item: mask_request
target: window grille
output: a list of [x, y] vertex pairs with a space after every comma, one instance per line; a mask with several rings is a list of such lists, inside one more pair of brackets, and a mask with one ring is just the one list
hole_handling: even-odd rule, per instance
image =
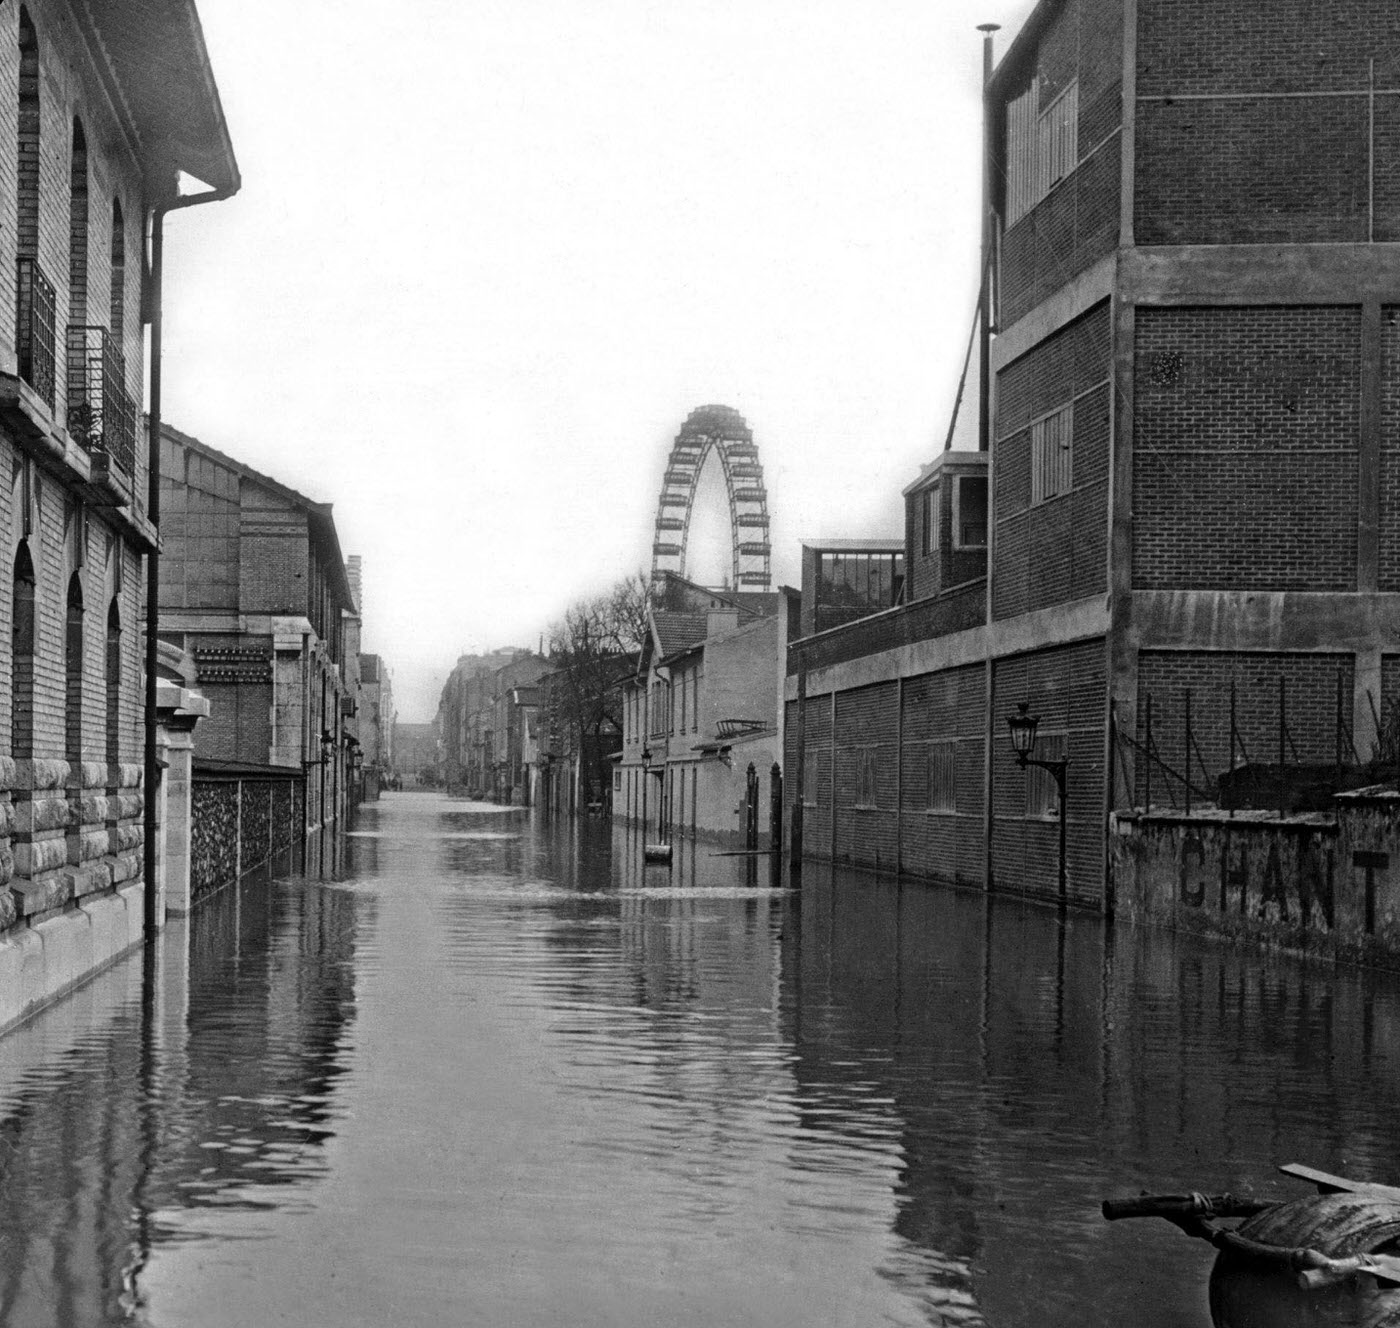
[[1007, 152], [1006, 221], [1008, 226], [1013, 225], [1030, 211], [1048, 194], [1055, 184], [1073, 171], [1078, 164], [1078, 82], [1072, 82], [1042, 110], [1039, 105], [1040, 87], [1036, 79], [1022, 95], [1007, 104]]
[[876, 751], [870, 747], [858, 751], [857, 755], [856, 788], [854, 805], [858, 808], [875, 808], [877, 799], [877, 770]]
[[[1059, 797], [1057, 782], [1050, 772], [1036, 766], [1027, 766], [1026, 815], [1032, 817], [1059, 816]], [[1035, 754], [1036, 758], [1051, 761], [1058, 761], [1065, 758], [1067, 750], [1067, 739], [1065, 734], [1039, 734]]]
[[956, 811], [956, 749], [954, 741], [932, 743], [928, 750], [927, 782], [928, 786], [928, 811]]
[[1031, 502], [1037, 504], [1055, 496], [1069, 492], [1072, 482], [1072, 410], [1069, 406], [1034, 423], [1031, 429]]

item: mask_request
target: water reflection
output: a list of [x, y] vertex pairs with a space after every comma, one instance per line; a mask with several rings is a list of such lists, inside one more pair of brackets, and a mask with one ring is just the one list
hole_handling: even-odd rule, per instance
[[800, 893], [770, 879], [768, 864], [681, 842], [672, 866], [644, 866], [638, 837], [591, 820], [542, 824], [515, 810], [399, 793], [366, 810], [323, 878], [246, 884], [197, 913], [188, 949], [173, 943], [118, 969], [0, 1044], [0, 1323], [367, 1324], [698, 1325], [1204, 1325], [1208, 1251], [1168, 1230], [1103, 1224], [1097, 1202], [1108, 1193], [1187, 1187], [1297, 1192], [1271, 1178], [1283, 1160], [1393, 1180], [1400, 992], [1394, 979], [1251, 955], [1161, 933], [1109, 933], [1097, 919], [809, 867]]
[[93, 1325], [126, 1322], [142, 1310], [141, 1275], [155, 1247], [207, 1232], [190, 1219], [196, 1210], [267, 1212], [294, 1207], [297, 1189], [325, 1168], [321, 1145], [333, 1133], [332, 1103], [344, 1028], [353, 1015], [353, 953], [359, 901], [350, 895], [312, 887], [290, 891], [252, 879], [211, 899], [194, 918], [187, 948], [183, 921], [174, 923], [159, 949], [133, 956], [64, 1003], [0, 1042], [0, 1139], [0, 1323]]

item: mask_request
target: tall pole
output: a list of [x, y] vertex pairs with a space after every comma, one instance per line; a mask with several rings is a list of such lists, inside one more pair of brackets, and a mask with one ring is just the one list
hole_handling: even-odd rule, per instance
[[[145, 939], [152, 942], [160, 925], [156, 880], [157, 863], [155, 786], [158, 772], [157, 752], [158, 734], [157, 688], [159, 581], [159, 535], [146, 557], [145, 694], [143, 773], [143, 873], [144, 881], [143, 922]], [[150, 283], [152, 295], [150, 306], [150, 337], [147, 512], [149, 521], [158, 533], [160, 518], [162, 343], [163, 208], [156, 208], [152, 214]]]
[[983, 35], [983, 124], [981, 282], [979, 297], [979, 397], [978, 450], [988, 452], [990, 444], [990, 345], [992, 322], [991, 298], [993, 238], [991, 191], [993, 159], [992, 124], [990, 89], [993, 65], [993, 34], [1000, 29], [998, 24], [989, 23], [978, 26]]

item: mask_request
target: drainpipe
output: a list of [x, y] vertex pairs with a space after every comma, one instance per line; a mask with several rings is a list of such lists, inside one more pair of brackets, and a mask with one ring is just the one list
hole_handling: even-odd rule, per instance
[[1000, 29], [998, 24], [989, 23], [978, 26], [983, 35], [983, 177], [982, 186], [981, 275], [979, 333], [979, 418], [978, 451], [988, 452], [990, 443], [990, 347], [992, 323], [992, 258], [995, 239], [992, 220], [991, 193], [993, 161], [992, 108], [990, 90], [993, 66], [993, 34]]
[[163, 224], [165, 213], [230, 198], [236, 189], [221, 188], [177, 198], [153, 208], [151, 224], [151, 263], [148, 288], [151, 337], [149, 374], [148, 517], [157, 534], [156, 544], [147, 554], [147, 604], [146, 609], [143, 816], [144, 933], [147, 942], [153, 941], [158, 927], [156, 900], [156, 818], [155, 787], [157, 776], [157, 663], [158, 657], [161, 419]]

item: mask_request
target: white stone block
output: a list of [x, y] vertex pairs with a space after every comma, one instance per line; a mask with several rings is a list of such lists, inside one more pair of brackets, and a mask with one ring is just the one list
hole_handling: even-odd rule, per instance
[[7, 1029], [22, 1016], [22, 979], [23, 949], [11, 939], [0, 940], [0, 1030]]
[[14, 940], [21, 952], [20, 1005], [21, 1015], [26, 1015], [45, 1001], [47, 988], [45, 948], [41, 939], [33, 930], [27, 929], [15, 936]]

